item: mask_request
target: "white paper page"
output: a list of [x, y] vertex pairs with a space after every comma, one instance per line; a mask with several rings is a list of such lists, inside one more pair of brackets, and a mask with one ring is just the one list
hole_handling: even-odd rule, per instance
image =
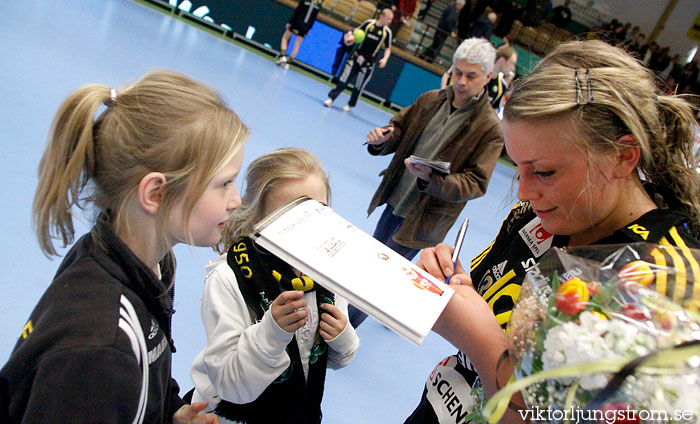
[[330, 208], [312, 200], [307, 200], [299, 203], [292, 209], [267, 221], [259, 232], [256, 242], [321, 283], [325, 287], [346, 298], [357, 307], [419, 345], [432, 327], [453, 293], [452, 289], [378, 241], [340, 216]]

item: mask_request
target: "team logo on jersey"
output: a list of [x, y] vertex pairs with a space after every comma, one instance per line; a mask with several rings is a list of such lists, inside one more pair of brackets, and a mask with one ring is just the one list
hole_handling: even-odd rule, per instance
[[157, 322], [154, 318], [151, 318], [151, 322], [150, 329], [148, 337], [149, 340], [151, 340], [157, 335], [159, 328], [159, 326]]
[[528, 247], [535, 256], [535, 257], [539, 257], [547, 251], [551, 247], [553, 235], [543, 228], [540, 218], [536, 217], [523, 228], [519, 232], [521, 237], [525, 242]]
[[503, 274], [504, 271], [507, 264], [507, 260], [506, 260], [493, 267], [492, 268], [494, 276], [496, 280], [502, 278]]

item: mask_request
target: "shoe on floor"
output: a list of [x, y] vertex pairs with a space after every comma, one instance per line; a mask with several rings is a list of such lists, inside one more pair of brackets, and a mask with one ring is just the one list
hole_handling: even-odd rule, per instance
[[282, 55], [281, 57], [280, 55], [276, 61], [277, 66], [278, 65], [283, 65], [281, 64], [287, 63], [288, 59], [286, 55]]
[[343, 107], [343, 111], [348, 112], [353, 108], [349, 105], [346, 105]]
[[327, 107], [331, 107], [333, 103], [333, 99], [329, 98], [328, 98], [322, 102]]

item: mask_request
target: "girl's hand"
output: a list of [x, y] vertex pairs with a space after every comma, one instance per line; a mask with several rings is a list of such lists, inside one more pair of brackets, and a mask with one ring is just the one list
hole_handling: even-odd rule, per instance
[[178, 424], [218, 424], [219, 422], [217, 415], [209, 413], [210, 414], [201, 414], [199, 413], [208, 406], [208, 402], [196, 402], [189, 405], [184, 405], [173, 415], [173, 423]]
[[288, 333], [293, 333], [304, 325], [308, 319], [307, 315], [306, 302], [303, 298], [303, 291], [285, 291], [279, 295], [271, 305], [271, 314], [278, 326]]
[[465, 285], [473, 287], [471, 278], [466, 272], [458, 260], [456, 268], [453, 268], [452, 256], [453, 248], [449, 245], [445, 243], [439, 243], [436, 247], [423, 249], [420, 254], [420, 258], [417, 262], [418, 266], [437, 278], [444, 282], [446, 276], [451, 276], [450, 285]]
[[320, 306], [326, 313], [320, 313], [321, 320], [319, 326], [319, 332], [323, 339], [328, 342], [335, 338], [345, 329], [348, 319], [337, 306], [323, 302]]

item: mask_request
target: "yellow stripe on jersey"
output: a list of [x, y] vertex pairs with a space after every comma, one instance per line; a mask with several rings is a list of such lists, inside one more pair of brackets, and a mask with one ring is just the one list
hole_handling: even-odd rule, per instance
[[[502, 277], [493, 284], [482, 296], [485, 300], [489, 301], [489, 297], [491, 296], [513, 278], [516, 276], [515, 271], [512, 269]], [[512, 300], [515, 301], [515, 298]]]
[[673, 247], [666, 237], [662, 237], [659, 244], [663, 246], [667, 246], [672, 247], [664, 250], [668, 253], [672, 260], [676, 273], [674, 289], [673, 293], [667, 293], [661, 292], [676, 301], [680, 301], [684, 296], [686, 284], [686, 268], [683, 259]]
[[[503, 290], [498, 293], [498, 296], [496, 296], [488, 302], [489, 307], [493, 310], [493, 306], [496, 301], [505, 295], [510, 296], [514, 303], [518, 296], [522, 286], [515, 284], [511, 284], [506, 286]], [[512, 313], [512, 309], [505, 312], [495, 315], [500, 326], [508, 322]]]
[[[478, 267], [481, 262], [487, 255], [491, 250], [495, 241], [494, 239], [485, 249], [472, 259], [471, 266], [471, 271]], [[511, 208], [511, 212], [522, 205], [522, 202], [519, 202]], [[508, 219], [510, 215], [503, 219], [504, 224]]]
[[488, 254], [491, 250], [495, 241], [494, 239], [481, 253], [480, 253], [474, 258], [472, 259], [471, 266], [471, 271], [473, 271], [481, 262]]
[[656, 290], [661, 293], [666, 293], [667, 279], [666, 264], [666, 260], [664, 254], [660, 252], [658, 248], [654, 248], [651, 252], [651, 254], [654, 258], [657, 266], [659, 267], [656, 273]]
[[689, 264], [693, 274], [693, 282], [692, 299], [697, 302], [700, 301], [700, 266], [685, 242], [678, 233], [676, 227], [672, 227], [669, 231], [671, 238], [676, 245], [680, 248]]

